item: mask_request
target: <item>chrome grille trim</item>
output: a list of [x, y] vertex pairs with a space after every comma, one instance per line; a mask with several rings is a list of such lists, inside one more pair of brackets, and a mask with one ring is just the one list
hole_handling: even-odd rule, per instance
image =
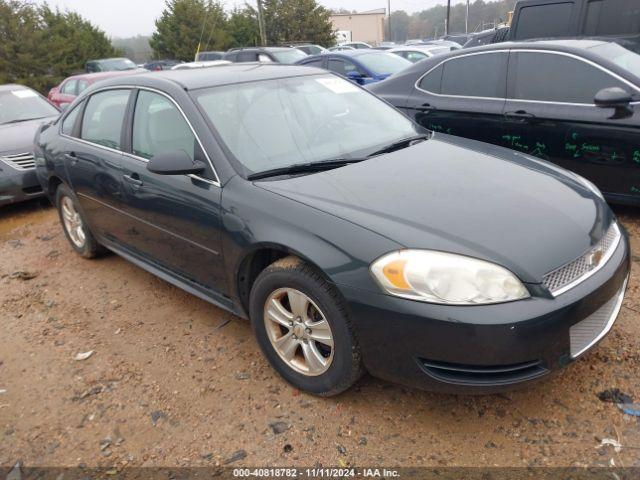
[[610, 331], [620, 311], [628, 281], [628, 276], [620, 291], [612, 298], [600, 308], [583, 320], [571, 326], [569, 331], [570, 337], [570, 347], [571, 357], [575, 358], [581, 355], [589, 349]]
[[[559, 268], [548, 273], [543, 278], [543, 284], [547, 287], [554, 297], [559, 295], [567, 291], [582, 282], [601, 269], [608, 261], [615, 251], [621, 239], [621, 232], [615, 220], [600, 241], [593, 247], [583, 255]], [[593, 259], [598, 252], [601, 256], [600, 260], [595, 264], [593, 264]]]
[[12, 155], [1, 156], [0, 159], [10, 166], [18, 170], [29, 170], [35, 168], [35, 162], [34, 155], [30, 152]]

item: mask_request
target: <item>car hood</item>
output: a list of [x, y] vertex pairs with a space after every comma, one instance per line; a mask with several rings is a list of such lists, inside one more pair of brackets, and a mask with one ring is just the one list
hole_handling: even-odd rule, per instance
[[35, 135], [40, 125], [55, 120], [58, 116], [53, 116], [24, 122], [0, 125], [0, 155], [7, 155], [31, 152], [33, 151], [33, 144]]
[[393, 153], [325, 172], [283, 179], [255, 182], [260, 187], [341, 218], [384, 236], [408, 248], [430, 249], [451, 252], [488, 260], [508, 268], [526, 282], [539, 284], [544, 274], [578, 257], [599, 240], [612, 220], [612, 213], [606, 204], [571, 173], [544, 161], [499, 147], [441, 134], [434, 134], [431, 139]]

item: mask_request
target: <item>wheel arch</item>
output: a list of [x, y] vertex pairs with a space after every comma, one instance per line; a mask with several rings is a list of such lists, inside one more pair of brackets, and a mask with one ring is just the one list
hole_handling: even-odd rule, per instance
[[246, 315], [249, 316], [249, 298], [252, 286], [260, 273], [271, 264], [280, 259], [290, 256], [295, 256], [310, 266], [315, 270], [329, 283], [334, 283], [322, 268], [315, 262], [302, 253], [285, 245], [274, 243], [265, 242], [254, 245], [242, 255], [236, 265], [234, 273], [234, 284], [241, 308]]

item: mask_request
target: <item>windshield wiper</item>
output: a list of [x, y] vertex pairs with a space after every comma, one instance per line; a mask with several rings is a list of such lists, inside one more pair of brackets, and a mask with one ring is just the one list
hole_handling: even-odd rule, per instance
[[365, 160], [368, 158], [338, 158], [335, 159], [317, 162], [289, 165], [291, 166], [276, 168], [251, 174], [247, 176], [247, 180], [253, 180], [284, 175], [290, 175], [302, 173], [309, 173], [323, 171], [341, 167], [348, 164], [357, 163]]
[[34, 120], [37, 120], [46, 117], [32, 117], [34, 118], [19, 119], [15, 119], [10, 121], [4, 122], [0, 125], [4, 125], [18, 123]]
[[405, 148], [421, 141], [427, 140], [430, 138], [430, 134], [421, 134], [415, 136], [409, 137], [392, 143], [368, 155], [368, 157], [372, 157], [378, 155], [391, 152]]

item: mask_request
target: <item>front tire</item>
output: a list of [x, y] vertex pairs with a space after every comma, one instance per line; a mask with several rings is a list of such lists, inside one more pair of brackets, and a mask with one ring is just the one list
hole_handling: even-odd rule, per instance
[[56, 205], [64, 233], [72, 247], [77, 253], [85, 258], [94, 258], [104, 251], [104, 248], [99, 245], [89, 230], [80, 212], [78, 205], [77, 200], [71, 191], [66, 185], [62, 184], [58, 188], [56, 192]]
[[277, 261], [260, 273], [253, 286], [250, 297], [250, 317], [259, 345], [272, 366], [284, 379], [297, 388], [321, 396], [337, 395], [347, 389], [361, 377], [364, 372], [358, 342], [343, 300], [338, 291], [312, 268], [296, 257], [290, 256]]

